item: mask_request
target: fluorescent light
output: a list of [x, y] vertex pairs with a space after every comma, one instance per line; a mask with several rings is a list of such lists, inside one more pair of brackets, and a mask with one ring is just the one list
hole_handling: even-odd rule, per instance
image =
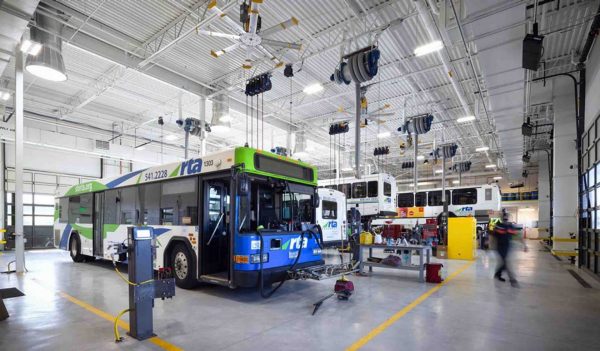
[[391, 136], [391, 133], [389, 132], [382, 132], [377, 134], [377, 137], [381, 139], [382, 138], [386, 138]]
[[476, 147], [476, 152], [484, 152], [489, 150], [489, 147], [485, 146], [477, 148]]
[[497, 168], [497, 165], [495, 164], [487, 164], [486, 166], [485, 164], [485, 168], [489, 168], [487, 169], [493, 168]]
[[304, 93], [309, 95], [317, 93], [323, 90], [324, 89], [322, 85], [319, 83], [315, 83], [305, 87], [303, 90]]
[[169, 141], [173, 141], [178, 139], [178, 136], [174, 134], [170, 134], [166, 136], [165, 139]]
[[224, 122], [229, 122], [233, 119], [232, 118], [229, 114], [228, 114], [221, 116], [219, 119], [219, 121]]
[[6, 92], [0, 92], [0, 99], [5, 100], [3, 101], [9, 100], [10, 96], [10, 93]]
[[21, 43], [20, 50], [24, 53], [30, 55], [36, 56], [40, 51], [42, 47], [41, 43], [34, 42], [30, 40], [26, 39]]
[[417, 47], [414, 51], [414, 55], [417, 56], [421, 56], [441, 50], [443, 47], [443, 43], [440, 41], [434, 41], [427, 44]]
[[473, 121], [477, 118], [476, 117], [471, 115], [472, 116], [467, 116], [461, 117], [456, 120], [459, 123], [464, 123]]
[[438, 169], [434, 171], [436, 174], [439, 174], [443, 172], [443, 170], [442, 169]]
[[455, 184], [460, 184], [460, 181], [458, 180], [453, 180], [452, 183]]
[[41, 65], [35, 65], [34, 64], [26, 66], [26, 70], [30, 73], [40, 78], [52, 81], [64, 81], [67, 79], [66, 75], [62, 72], [53, 68]]
[[417, 158], [417, 160], [424, 160], [425, 158], [426, 157], [422, 155], [418, 155]]
[[500, 180], [504, 178], [501, 176], [496, 176], [492, 178], [495, 180]]

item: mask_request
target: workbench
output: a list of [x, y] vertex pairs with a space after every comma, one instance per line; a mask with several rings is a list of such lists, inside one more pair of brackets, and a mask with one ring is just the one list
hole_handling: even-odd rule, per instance
[[[422, 245], [392, 245], [392, 246], [380, 244], [374, 244], [370, 245], [359, 245], [359, 262], [360, 260], [359, 272], [364, 274], [364, 267], [368, 265], [370, 274], [372, 271], [373, 267], [406, 270], [419, 271], [419, 281], [425, 282], [425, 265], [430, 263], [431, 247]], [[386, 250], [384, 249], [394, 250], [395, 255], [397, 250], [409, 250], [411, 257], [411, 264], [409, 265], [391, 266], [380, 263], [368, 261], [364, 256], [365, 249], [368, 249], [368, 258], [373, 257], [373, 249], [377, 249]], [[412, 257], [413, 251], [419, 251], [419, 264], [417, 265], [412, 264]]]

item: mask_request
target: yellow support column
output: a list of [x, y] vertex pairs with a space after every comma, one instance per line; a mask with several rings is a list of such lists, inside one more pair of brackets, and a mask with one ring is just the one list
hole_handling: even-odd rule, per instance
[[476, 256], [476, 219], [473, 217], [454, 217], [448, 219], [448, 259], [473, 260]]

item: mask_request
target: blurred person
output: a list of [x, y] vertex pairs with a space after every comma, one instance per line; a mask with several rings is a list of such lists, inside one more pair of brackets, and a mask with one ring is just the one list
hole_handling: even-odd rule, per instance
[[502, 277], [502, 272], [506, 271], [510, 282], [513, 287], [519, 287], [518, 283], [508, 261], [510, 253], [513, 238], [517, 238], [522, 244], [526, 253], [527, 251], [527, 247], [523, 239], [520, 235], [519, 231], [512, 222], [509, 221], [509, 215], [504, 208], [502, 211], [502, 220], [495, 224], [493, 231], [493, 234], [496, 240], [496, 249], [500, 259], [495, 273], [494, 278], [503, 282], [507, 280]]

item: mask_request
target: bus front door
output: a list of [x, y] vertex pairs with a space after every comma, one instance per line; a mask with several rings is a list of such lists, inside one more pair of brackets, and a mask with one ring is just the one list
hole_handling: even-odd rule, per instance
[[221, 283], [225, 283], [229, 281], [229, 243], [230, 241], [229, 228], [230, 215], [229, 210], [230, 206], [229, 181], [220, 180], [207, 180], [204, 184], [204, 219], [202, 235], [202, 246], [200, 255], [201, 267], [200, 272], [204, 279], [211, 281], [217, 280]]
[[94, 196], [93, 231], [93, 252], [94, 256], [99, 257], [103, 257], [103, 239], [102, 235], [103, 217], [103, 211], [104, 193], [95, 193]]

